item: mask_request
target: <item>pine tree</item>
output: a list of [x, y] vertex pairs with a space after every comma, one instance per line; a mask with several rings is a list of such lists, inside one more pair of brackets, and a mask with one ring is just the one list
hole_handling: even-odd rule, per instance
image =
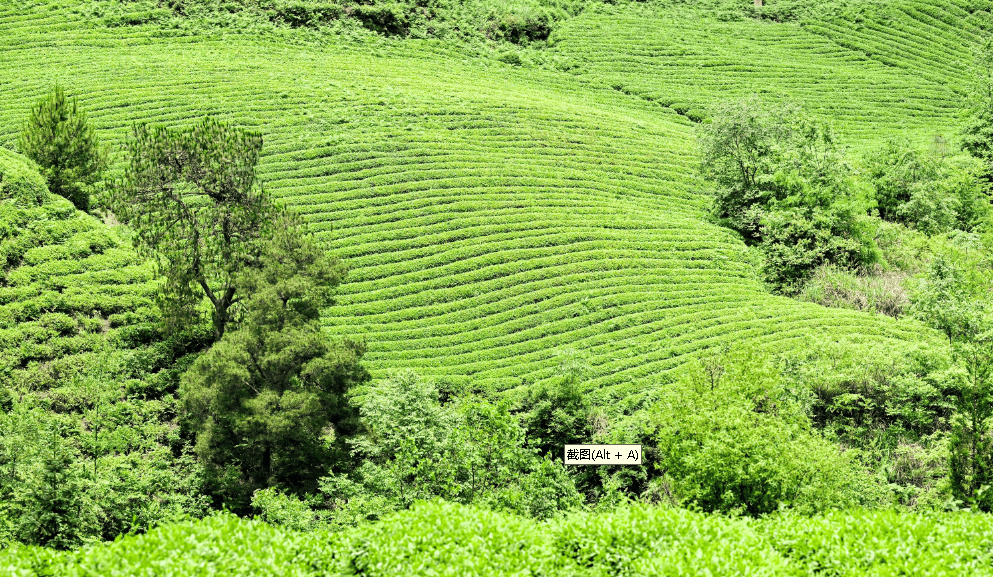
[[99, 141], [93, 128], [88, 124], [86, 115], [79, 107], [75, 97], [69, 100], [60, 86], [56, 86], [53, 93], [38, 102], [20, 136], [19, 145], [21, 152], [38, 164], [51, 192], [67, 198], [80, 210], [89, 210], [89, 187], [97, 182], [107, 165], [106, 155], [100, 150]]

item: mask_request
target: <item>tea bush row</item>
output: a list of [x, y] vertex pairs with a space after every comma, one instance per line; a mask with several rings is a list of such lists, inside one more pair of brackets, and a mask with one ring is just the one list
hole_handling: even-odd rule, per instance
[[774, 515], [757, 522], [674, 509], [634, 506], [603, 513], [581, 513], [540, 523], [507, 514], [440, 502], [423, 503], [347, 534], [299, 533], [221, 514], [200, 521], [166, 525], [142, 535], [124, 537], [114, 542], [63, 554], [21, 546], [0, 553], [0, 566], [7, 575], [28, 576], [146, 575], [181, 577], [205, 574], [318, 576], [331, 575], [672, 575], [728, 574], [761, 576], [870, 575], [993, 575], [990, 551], [990, 521], [987, 516], [964, 513], [913, 514], [888, 511], [841, 511], [810, 517]]

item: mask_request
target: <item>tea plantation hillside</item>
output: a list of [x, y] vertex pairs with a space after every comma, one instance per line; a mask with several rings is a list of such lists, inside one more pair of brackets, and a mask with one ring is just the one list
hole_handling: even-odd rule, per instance
[[[678, 6], [665, 10], [644, 6], [601, 6], [563, 24], [551, 37], [551, 52], [570, 63], [569, 72], [582, 79], [596, 79], [618, 90], [656, 103], [699, 121], [716, 103], [732, 97], [758, 93], [766, 98], [788, 98], [829, 121], [846, 136], [846, 145], [858, 149], [877, 143], [882, 138], [903, 135], [927, 144], [938, 134], [949, 140], [957, 124], [956, 113], [962, 106], [973, 56], [972, 47], [983, 27], [981, 6], [973, 2], [932, 3], [902, 0], [893, 2], [789, 4], [795, 11], [784, 14], [797, 20], [785, 23], [745, 16], [750, 9], [746, 4], [725, 3], [723, 10], [709, 10]], [[778, 18], [781, 3], [769, 2], [763, 11]]]
[[[33, 163], [19, 155], [0, 149], [0, 194], [5, 201], [0, 208], [0, 250], [4, 271], [0, 297], [0, 345], [5, 380], [11, 377], [11, 369], [30, 369], [19, 373], [19, 378], [28, 389], [47, 389], [86, 364], [90, 356], [115, 348], [131, 348], [147, 342], [150, 322], [154, 319], [152, 303], [157, 286], [151, 266], [138, 256], [127, 240], [122, 240], [117, 232], [96, 218], [77, 210], [66, 199], [48, 192]], [[74, 402], [63, 397], [59, 386], [46, 393], [55, 406]]]
[[[624, 8], [593, 10], [567, 23], [554, 50], [571, 60], [590, 63], [569, 71], [466, 58], [434, 41], [315, 42], [300, 46], [216, 30], [192, 36], [151, 26], [109, 27], [64, 1], [6, 5], [1, 15], [5, 104], [0, 114], [0, 144], [11, 148], [24, 113], [54, 79], [78, 94], [102, 137], [116, 147], [135, 121], [183, 125], [209, 113], [264, 132], [261, 174], [270, 192], [304, 214], [329, 248], [352, 268], [326, 324], [333, 333], [367, 339], [372, 373], [406, 367], [484, 388], [509, 389], [554, 375], [562, 352], [576, 351], [592, 369], [588, 385], [617, 397], [644, 390], [697, 351], [729, 340], [750, 341], [774, 351], [796, 348], [814, 333], [831, 340], [922, 338], [920, 325], [815, 306], [768, 295], [742, 242], [705, 219], [708, 196], [696, 172], [692, 114], [718, 97], [766, 86], [775, 93], [797, 97], [840, 126], [850, 142], [905, 126], [921, 135], [949, 128], [954, 93], [948, 87], [907, 80], [880, 64], [855, 62], [851, 53], [791, 24], [698, 22], [677, 11], [658, 20]], [[761, 44], [762, 62], [745, 71], [748, 55], [729, 56], [745, 45], [743, 30]], [[684, 38], [675, 52], [660, 47], [666, 37]], [[699, 57], [707, 41], [727, 52]], [[658, 71], [638, 58], [670, 64]], [[790, 71], [777, 63], [806, 62]]]
[[[0, 549], [0, 574], [20, 575], [835, 575], [991, 575], [993, 380], [993, 217], [993, 97], [972, 100], [975, 55], [986, 55], [989, 94], [993, 96], [993, 45], [989, 7], [974, 0], [768, 0], [762, 8], [747, 0], [514, 0], [0, 0]], [[639, 444], [641, 466], [567, 466], [563, 444]], [[60, 172], [41, 153], [69, 125], [89, 164]], [[742, 124], [762, 141], [751, 168], [719, 154]], [[65, 173], [92, 194], [89, 213], [50, 192]], [[61, 90], [77, 100], [83, 115], [57, 122]], [[978, 143], [968, 159], [957, 141], [969, 121]], [[84, 126], [92, 127], [109, 156], [106, 163]]]

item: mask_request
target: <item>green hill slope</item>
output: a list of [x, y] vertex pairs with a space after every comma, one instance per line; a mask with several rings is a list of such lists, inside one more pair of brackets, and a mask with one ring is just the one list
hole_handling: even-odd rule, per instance
[[[0, 283], [0, 365], [7, 369], [31, 369], [17, 373], [29, 389], [50, 387], [80, 366], [88, 355], [120, 346], [128, 348], [146, 341], [151, 331], [145, 324], [153, 320], [152, 301], [156, 285], [151, 267], [140, 259], [130, 245], [98, 219], [76, 210], [70, 202], [45, 190], [44, 181], [30, 161], [5, 149], [0, 149], [0, 256], [4, 271]], [[27, 200], [11, 196], [11, 175], [19, 168], [28, 176], [33, 175], [40, 193]]]
[[980, 18], [964, 8], [966, 3], [948, 2], [937, 5], [905, 0], [898, 2], [854, 4], [843, 9], [829, 2], [818, 8], [816, 16], [801, 17], [801, 22], [780, 23], [735, 15], [739, 20], [726, 21], [716, 18], [724, 12], [678, 6], [665, 9], [649, 6], [617, 5], [591, 9], [562, 25], [553, 35], [553, 53], [573, 64], [570, 72], [582, 79], [596, 78], [623, 92], [636, 95], [697, 119], [704, 117], [708, 108], [723, 100], [753, 94], [768, 98], [785, 98], [801, 104], [804, 109], [833, 123], [851, 147], [861, 148], [899, 134], [927, 143], [938, 133], [948, 138], [957, 126], [956, 112], [961, 109]]
[[[329, 331], [368, 340], [367, 364], [375, 374], [404, 367], [504, 391], [555, 374], [562, 352], [576, 351], [591, 367], [589, 386], [618, 397], [649, 388], [701, 349], [730, 339], [780, 351], [804, 346], [814, 334], [835, 340], [932, 338], [915, 323], [820, 307], [768, 295], [758, 281], [744, 245], [730, 233], [706, 221], [707, 194], [696, 175], [692, 123], [676, 111], [699, 110], [721, 98], [764, 89], [798, 97], [818, 113], [834, 117], [851, 140], [903, 127], [926, 135], [952, 114], [954, 95], [949, 87], [906, 79], [883, 65], [852, 60], [840, 47], [794, 26], [760, 23], [697, 24], [633, 12], [589, 11], [563, 28], [556, 52], [582, 64], [577, 73], [463, 60], [434, 41], [295, 46], [233, 33], [170, 37], [153, 25], [110, 29], [68, 9], [65, 1], [0, 7], [1, 144], [10, 147], [28, 109], [55, 79], [79, 96], [104, 141], [120, 145], [133, 121], [182, 125], [209, 113], [264, 131], [262, 175], [270, 191], [304, 214], [330, 249], [353, 267], [327, 320]], [[666, 37], [681, 36], [685, 58], [667, 58]], [[703, 55], [703, 41], [728, 52]], [[795, 63], [789, 74], [779, 63]]]

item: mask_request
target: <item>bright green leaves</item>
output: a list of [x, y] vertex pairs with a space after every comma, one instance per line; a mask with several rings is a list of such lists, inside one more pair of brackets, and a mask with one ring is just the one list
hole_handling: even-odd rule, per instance
[[923, 153], [905, 139], [890, 139], [880, 148], [865, 156], [866, 176], [869, 184], [873, 187], [877, 210], [882, 219], [901, 223], [919, 230], [929, 236], [957, 229], [967, 231], [988, 226], [990, 215], [988, 196], [984, 193], [980, 180], [982, 170], [975, 160], [951, 162], [942, 157]]
[[23, 207], [30, 207], [42, 204], [49, 191], [45, 180], [39, 173], [37, 169], [24, 159], [0, 147], [0, 200], [13, 199], [16, 204]]
[[839, 454], [838, 448], [813, 430], [801, 406], [785, 386], [780, 374], [770, 360], [751, 351], [718, 356], [664, 391], [659, 402], [650, 408], [646, 433], [659, 452], [656, 464], [667, 492], [675, 502], [708, 511], [737, 512], [758, 515], [774, 512], [781, 506], [791, 506], [806, 511], [865, 504], [876, 498], [869, 479], [858, 471], [849, 455]]
[[524, 443], [525, 431], [503, 403], [496, 405], [473, 399], [461, 399], [458, 403], [440, 405], [437, 387], [410, 372], [401, 372], [376, 386], [365, 395], [361, 412], [368, 434], [353, 441], [354, 453], [365, 462], [350, 475], [333, 474], [321, 481], [335, 525], [347, 525], [366, 517], [375, 518], [390, 511], [409, 507], [416, 501], [440, 497], [454, 502], [482, 504], [539, 518], [546, 518], [579, 505], [582, 500], [561, 464], [540, 459]]
[[18, 145], [23, 153], [38, 164], [51, 192], [67, 198], [80, 210], [88, 210], [90, 201], [90, 187], [98, 181], [107, 164], [106, 154], [100, 148], [99, 141], [94, 130], [88, 123], [85, 113], [79, 109], [75, 96], [70, 102], [61, 86], [56, 86], [52, 94], [44, 98], [32, 109], [30, 118], [21, 134]]
[[958, 411], [952, 421], [949, 442], [949, 478], [952, 495], [964, 506], [977, 508], [985, 512], [993, 511], [993, 407], [993, 334], [987, 332], [955, 347], [956, 358], [965, 370], [962, 379]]
[[962, 131], [962, 149], [984, 162], [986, 183], [993, 182], [993, 37], [987, 33], [978, 44], [975, 51], [972, 69], [972, 80], [969, 93], [970, 105], [970, 115]]

